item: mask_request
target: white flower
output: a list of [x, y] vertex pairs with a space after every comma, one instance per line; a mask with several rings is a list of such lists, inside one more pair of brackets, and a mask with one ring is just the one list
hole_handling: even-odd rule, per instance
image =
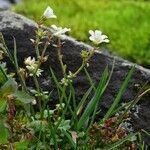
[[87, 67], [89, 67], [89, 63], [87, 61], [86, 66]]
[[45, 11], [44, 10], [43, 16], [47, 18], [47, 19], [52, 18], [57, 18], [56, 14], [55, 16], [52, 8], [48, 6]]
[[[29, 76], [33, 76], [35, 72], [35, 70], [36, 68], [32, 66], [26, 66], [30, 73], [29, 72]], [[42, 69], [38, 69], [36, 72], [36, 76], [38, 76], [39, 77], [43, 71]]]
[[58, 27], [55, 25], [51, 25], [51, 26], [54, 30], [54, 34], [52, 35], [60, 37], [66, 33], [67, 32], [71, 30], [70, 28], [66, 28]]
[[66, 78], [62, 78], [61, 80], [61, 84], [66, 85], [64, 86], [68, 86], [69, 80]]
[[39, 77], [43, 71], [42, 69], [38, 69], [36, 73], [37, 76]]
[[29, 72], [29, 76], [34, 76], [32, 75], [37, 74], [35, 75], [39, 77], [43, 71], [44, 70], [38, 69], [40, 68], [37, 69], [38, 66], [36, 62], [34, 56], [33, 58], [29, 57], [25, 59], [24, 63], [26, 64], [26, 68], [27, 68]]
[[30, 71], [28, 72], [33, 72], [35, 69], [35, 65], [30, 65], [32, 66], [28, 65], [25, 67]]
[[89, 34], [92, 35], [88, 38], [95, 44], [99, 44], [105, 42], [105, 43], [109, 43], [109, 40], [107, 36], [102, 34], [102, 32], [98, 30], [92, 31], [93, 30], [89, 30]]
[[24, 63], [27, 65], [33, 66], [31, 65], [35, 64], [35, 58], [33, 57], [32, 59], [31, 56], [29, 56], [29, 57], [25, 59]]
[[69, 76], [68, 74], [67, 78], [71, 79], [75, 77], [75, 76], [70, 70], [69, 72]]
[[32, 105], [36, 105], [37, 101], [36, 103], [36, 100], [33, 100], [32, 103]]

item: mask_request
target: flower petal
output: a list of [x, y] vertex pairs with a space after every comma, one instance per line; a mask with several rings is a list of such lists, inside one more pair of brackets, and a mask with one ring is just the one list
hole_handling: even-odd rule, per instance
[[93, 36], [94, 35], [94, 31], [90, 30], [89, 29], [89, 34]]

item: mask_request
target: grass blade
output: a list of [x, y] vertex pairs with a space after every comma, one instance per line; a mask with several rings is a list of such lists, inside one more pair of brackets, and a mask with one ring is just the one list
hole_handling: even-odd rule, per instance
[[129, 140], [129, 142], [131, 138], [137, 135], [137, 133], [130, 133], [128, 136], [118, 141], [113, 144], [112, 144], [108, 147], [103, 149], [106, 150], [116, 150], [116, 148], [125, 142]]
[[[115, 61], [114, 59], [113, 63], [110, 74], [106, 83], [105, 87], [107, 87], [109, 83], [113, 73]], [[98, 106], [98, 104], [97, 104], [94, 110], [94, 113], [93, 113], [91, 121], [88, 129], [89, 129], [92, 124], [94, 121], [96, 114]]]
[[84, 68], [85, 73], [90, 84], [94, 89], [96, 92], [96, 88], [94, 83], [88, 72], [86, 68]]
[[69, 133], [67, 131], [63, 130], [62, 130], [64, 134], [68, 139], [70, 143], [74, 150], [76, 150], [76, 144], [73, 140]]
[[51, 132], [51, 139], [53, 139], [55, 149], [58, 149], [57, 136], [56, 138], [57, 134], [57, 132], [56, 134], [57, 130], [55, 130], [55, 127], [51, 120], [51, 116], [49, 112], [49, 108], [47, 108], [48, 116], [49, 128]]
[[8, 79], [7, 75], [4, 69], [0, 63], [0, 84], [4, 84]]
[[88, 104], [88, 105], [85, 110], [80, 119], [79, 120], [78, 124], [77, 125], [77, 129], [80, 130], [83, 126], [87, 119], [91, 114], [94, 110], [97, 104], [101, 99], [100, 99], [106, 88], [106, 86], [105, 86], [107, 82], [109, 72], [108, 74], [108, 67], [106, 67], [103, 73], [97, 89], [96, 90], [95, 94], [94, 96]]
[[120, 101], [127, 87], [131, 77], [135, 69], [134, 65], [129, 72], [122, 85], [113, 103], [107, 112], [103, 119], [103, 121], [104, 121], [112, 115], [112, 113]]
[[77, 107], [76, 112], [76, 113], [78, 116], [81, 112], [84, 106], [85, 102], [92, 91], [93, 89], [92, 85], [83, 96], [80, 102]]
[[55, 74], [53, 70], [51, 69], [53, 68], [50, 68], [50, 72], [52, 76], [52, 80], [53, 78], [55, 85], [56, 83], [56, 87], [62, 91], [63, 91], [63, 90], [58, 80], [57, 79]]

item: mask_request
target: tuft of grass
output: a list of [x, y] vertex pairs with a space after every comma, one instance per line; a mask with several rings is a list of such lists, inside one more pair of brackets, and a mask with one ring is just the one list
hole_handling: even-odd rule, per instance
[[47, 25], [55, 24], [59, 26], [69, 26], [72, 30], [71, 35], [80, 40], [88, 42], [87, 32], [91, 29], [97, 29], [101, 30], [108, 35], [111, 40], [111, 42], [108, 47], [113, 54], [119, 55], [129, 60], [137, 63], [149, 68], [150, 66], [150, 34], [149, 30], [150, 24], [150, 4], [148, 1], [140, 0], [136, 1], [132, 0], [128, 1], [122, 0], [118, 1], [114, 0], [92, 0], [92, 1], [82, 0], [79, 1], [75, 0], [67, 1], [69, 0], [23, 0], [25, 1], [12, 8], [17, 12], [22, 14], [32, 19], [37, 20], [39, 16], [44, 12], [42, 12], [49, 4], [53, 8], [57, 16], [59, 16], [57, 20], [53, 20], [51, 23], [47, 21]]

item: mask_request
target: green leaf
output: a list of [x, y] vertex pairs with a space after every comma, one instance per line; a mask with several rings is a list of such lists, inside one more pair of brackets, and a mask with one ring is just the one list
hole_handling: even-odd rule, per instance
[[87, 70], [88, 69], [84, 68], [85, 73], [88, 80], [90, 84], [94, 89], [96, 91], [95, 83], [94, 82], [90, 76], [90, 75]]
[[4, 67], [1, 63], [0, 65], [0, 86], [4, 84], [8, 79], [8, 78], [5, 72]]
[[62, 91], [63, 90], [59, 82], [58, 81], [54, 72], [52, 69], [53, 68], [50, 68], [50, 72], [52, 76], [52, 80], [53, 78], [55, 85], [56, 83], [56, 87]]
[[81, 113], [85, 103], [88, 97], [91, 93], [93, 89], [92, 85], [83, 96], [80, 102], [77, 107], [76, 111], [76, 115], [79, 115]]
[[97, 88], [95, 94], [91, 100], [88, 104], [84, 112], [79, 120], [78, 124], [77, 125], [77, 129], [80, 130], [83, 126], [94, 110], [98, 103], [99, 102], [100, 102], [102, 94], [103, 94], [108, 84], [107, 82], [109, 74], [108, 71], [108, 67], [106, 67], [102, 75], [101, 79]]
[[73, 140], [71, 136], [66, 130], [62, 130], [66, 137], [68, 138], [69, 142], [73, 148], [74, 149], [76, 149], [76, 144]]
[[128, 136], [112, 144], [105, 148], [103, 149], [106, 150], [116, 150], [116, 148], [124, 143], [124, 142], [129, 141], [131, 141], [129, 140], [137, 135], [137, 133], [130, 133]]
[[9, 78], [7, 82], [0, 88], [0, 93], [2, 96], [3, 97], [7, 96], [17, 91], [17, 83], [13, 78]]
[[4, 144], [7, 143], [8, 135], [8, 131], [4, 125], [4, 123], [2, 122], [0, 122], [0, 144]]
[[135, 69], [135, 66], [133, 66], [127, 75], [127, 76], [124, 81], [115, 99], [113, 103], [109, 109], [104, 117], [103, 121], [104, 121], [108, 118], [111, 117], [112, 114], [114, 110], [120, 101], [127, 87], [133, 73]]
[[31, 122], [27, 125], [32, 128], [33, 128], [35, 132], [38, 132], [43, 131], [43, 132], [47, 129], [48, 125], [48, 123], [46, 121], [36, 120]]
[[0, 112], [3, 112], [5, 109], [7, 104], [7, 100], [6, 99], [2, 99], [1, 97], [0, 102]]
[[23, 91], [16, 91], [16, 92], [12, 94], [16, 99], [17, 100], [23, 103], [27, 104], [32, 102], [36, 99], [35, 98], [31, 96], [27, 93]]
[[14, 145], [15, 149], [18, 150], [24, 150], [28, 149], [28, 147], [29, 141], [21, 140], [23, 141], [15, 142]]
[[[113, 73], [115, 61], [115, 58], [113, 61], [111, 70], [109, 76], [105, 85], [105, 89], [109, 83]], [[89, 127], [87, 131], [88, 131], [90, 127], [93, 123], [95, 119], [96, 114], [98, 109], [98, 105], [96, 105], [96, 108], [95, 106], [94, 111], [90, 122]], [[90, 76], [89, 77], [90, 79]], [[95, 91], [96, 91], [96, 90], [95, 89]]]
[[147, 131], [143, 129], [141, 131], [143, 132], [150, 137], [150, 132]]
[[70, 120], [63, 120], [65, 119], [61, 120], [61, 124], [60, 122], [58, 129], [62, 130], [66, 130], [65, 131], [70, 129], [71, 128], [70, 125]]

